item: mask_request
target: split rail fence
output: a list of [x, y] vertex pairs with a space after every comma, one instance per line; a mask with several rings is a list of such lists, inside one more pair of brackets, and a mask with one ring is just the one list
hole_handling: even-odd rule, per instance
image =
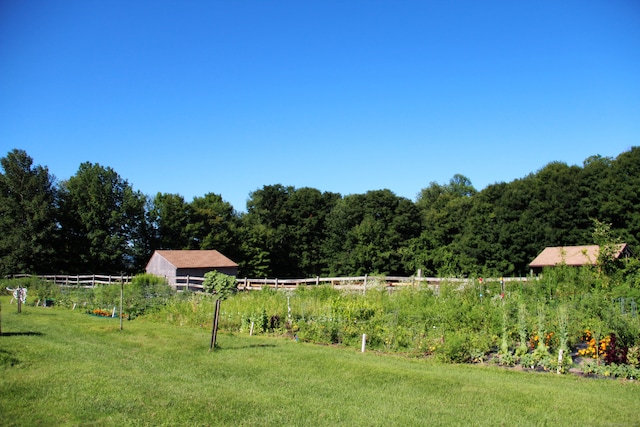
[[[369, 288], [386, 288], [390, 290], [394, 288], [407, 287], [422, 287], [427, 286], [437, 290], [439, 286], [445, 283], [453, 284], [457, 283], [461, 286], [471, 285], [477, 279], [465, 278], [443, 278], [412, 276], [408, 277], [400, 276], [375, 276], [363, 275], [365, 276], [345, 277], [333, 277], [321, 278], [321, 277], [302, 279], [251, 279], [247, 278], [241, 279], [237, 279], [239, 290], [259, 290], [266, 287], [285, 290], [294, 289], [301, 285], [308, 286], [330, 285], [337, 289], [354, 290], [360, 290], [365, 291]], [[527, 277], [510, 277], [509, 278], [491, 279], [484, 279], [485, 282], [491, 281], [518, 282], [523, 284], [527, 282]]]
[[[236, 278], [237, 284], [237, 289], [243, 291], [260, 290], [264, 288], [272, 288], [278, 290], [291, 290], [301, 286], [311, 286], [330, 285], [337, 289], [366, 291], [367, 289], [384, 287], [390, 290], [401, 287], [429, 287], [437, 291], [442, 283], [458, 283], [462, 286], [470, 285], [476, 279], [464, 278], [444, 278], [413, 276], [409, 277], [397, 276], [373, 276], [365, 275], [352, 277], [320, 277], [301, 279], [255, 278]], [[62, 286], [92, 288], [98, 285], [120, 283], [130, 284], [133, 276], [127, 275], [41, 275], [36, 277], [53, 282]], [[197, 276], [177, 276], [173, 287], [180, 291], [201, 291], [204, 278]], [[497, 279], [484, 279], [485, 282], [502, 280], [505, 284], [511, 282], [516, 282], [524, 284], [533, 279], [525, 277], [506, 277]], [[20, 274], [11, 276], [12, 278], [33, 277], [27, 274]]]
[[7, 278], [20, 278], [37, 277], [44, 280], [53, 282], [58, 285], [91, 288], [100, 285], [120, 283], [130, 284], [133, 276], [127, 275], [98, 275], [94, 274], [84, 275], [41, 275], [35, 276], [27, 274], [17, 274], [15, 275], [7, 276]]

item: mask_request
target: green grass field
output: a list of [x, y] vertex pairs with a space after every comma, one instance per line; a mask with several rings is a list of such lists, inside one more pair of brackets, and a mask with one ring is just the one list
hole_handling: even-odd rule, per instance
[[63, 308], [24, 307], [20, 314], [7, 297], [2, 297], [2, 335], [0, 339], [0, 423], [5, 426], [70, 425], [156, 425], [311, 426], [322, 425], [375, 426], [472, 425], [476, 426], [515, 425], [640, 425], [640, 386], [638, 382], [516, 371], [493, 366], [451, 365], [342, 348], [297, 342], [285, 338], [219, 333], [219, 348], [209, 353], [210, 328], [177, 327], [140, 318], [124, 322], [124, 330], [120, 331], [118, 319], [101, 318]]

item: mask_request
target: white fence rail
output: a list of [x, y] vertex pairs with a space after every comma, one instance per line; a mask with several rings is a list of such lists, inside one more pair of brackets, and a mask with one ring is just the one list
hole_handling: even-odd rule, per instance
[[[461, 278], [443, 278], [412, 276], [408, 277], [398, 276], [373, 276], [366, 275], [350, 277], [320, 277], [300, 279], [256, 278], [236, 278], [238, 290], [260, 290], [264, 288], [272, 288], [278, 290], [294, 289], [300, 286], [309, 286], [330, 285], [337, 289], [360, 290], [365, 291], [369, 288], [378, 288], [383, 287], [391, 289], [398, 287], [416, 287], [427, 286], [437, 290], [442, 283], [458, 283], [462, 286], [468, 285], [479, 279]], [[45, 280], [52, 281], [58, 285], [67, 286], [91, 288], [97, 285], [121, 283], [130, 284], [133, 276], [125, 275], [46, 275], [34, 276]], [[177, 276], [175, 280], [175, 288], [180, 291], [202, 291], [203, 277], [195, 276]], [[516, 282], [524, 284], [533, 279], [525, 277], [486, 278], [483, 282], [491, 282], [502, 281], [503, 284]], [[10, 275], [11, 278], [33, 277], [27, 274]]]
[[49, 281], [51, 281], [58, 285], [91, 288], [97, 285], [121, 283], [130, 283], [133, 276], [125, 275], [99, 275], [95, 274], [81, 275], [42, 275], [34, 276], [27, 274], [17, 274], [15, 275], [7, 276], [7, 278], [14, 278], [37, 277]]
[[[239, 290], [259, 290], [266, 287], [277, 289], [294, 289], [302, 285], [330, 285], [338, 289], [365, 290], [368, 288], [379, 287], [393, 288], [400, 287], [413, 287], [426, 286], [437, 289], [442, 283], [458, 283], [462, 286], [471, 284], [476, 279], [464, 278], [445, 278], [410, 276], [411, 277], [397, 276], [367, 276], [343, 277], [321, 277], [302, 279], [280, 279], [276, 278], [272, 279], [267, 278], [263, 279], [237, 278], [237, 286]], [[507, 278], [484, 279], [483, 282], [491, 282], [502, 281], [502, 283], [516, 282], [525, 284], [528, 279], [520, 277], [509, 277]]]

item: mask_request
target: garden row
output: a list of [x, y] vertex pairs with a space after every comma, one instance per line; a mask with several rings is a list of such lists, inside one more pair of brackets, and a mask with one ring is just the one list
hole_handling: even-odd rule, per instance
[[[272, 289], [236, 293], [222, 303], [219, 327], [229, 332], [279, 334], [306, 341], [359, 348], [366, 333], [366, 349], [422, 357], [429, 356], [445, 362], [464, 363], [489, 361], [503, 365], [564, 372], [579, 368], [588, 373], [634, 378], [640, 377], [640, 324], [636, 304], [638, 288], [634, 281], [616, 283], [591, 268], [578, 269], [565, 267], [547, 271], [535, 284], [488, 282], [475, 281], [473, 285], [462, 287], [455, 283], [441, 285], [438, 294], [428, 287], [402, 288], [391, 292], [382, 284], [369, 286], [366, 292], [339, 291], [329, 286], [303, 286], [294, 290], [276, 291]], [[147, 275], [135, 276], [125, 290], [123, 309], [125, 318], [132, 319], [141, 315], [182, 326], [210, 327], [213, 310], [213, 296], [205, 293], [175, 292], [158, 277]], [[43, 282], [33, 280], [22, 285], [29, 287], [31, 305], [39, 298], [54, 298], [57, 304], [90, 311], [97, 310], [113, 314], [120, 303], [120, 285], [105, 285], [90, 289], [59, 288]]]

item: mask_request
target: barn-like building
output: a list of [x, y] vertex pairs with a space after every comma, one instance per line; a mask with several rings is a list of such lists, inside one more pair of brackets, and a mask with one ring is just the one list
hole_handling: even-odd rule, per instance
[[210, 271], [217, 271], [229, 275], [237, 276], [238, 264], [225, 256], [216, 250], [155, 250], [146, 267], [146, 272], [148, 273], [167, 278], [169, 285], [176, 286], [176, 277], [182, 277], [186, 276], [197, 277], [204, 277], [204, 274]]
[[[560, 265], [575, 266], [596, 265], [601, 248], [597, 245], [585, 245], [583, 246], [572, 246], [550, 247], [545, 248], [529, 265], [534, 274], [540, 273], [546, 267], [550, 267]], [[621, 258], [629, 256], [630, 252], [627, 244], [623, 243], [616, 245], [614, 256], [616, 258]]]

